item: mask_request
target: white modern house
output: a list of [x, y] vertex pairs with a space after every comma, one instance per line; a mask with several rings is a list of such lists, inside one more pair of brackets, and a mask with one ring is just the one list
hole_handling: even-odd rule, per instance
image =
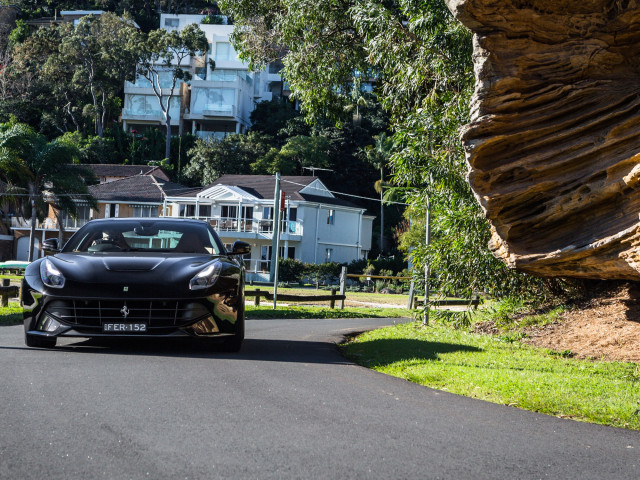
[[[251, 125], [249, 117], [258, 102], [272, 99], [274, 95], [286, 96], [289, 92], [278, 73], [281, 65], [272, 65], [264, 72], [250, 72], [247, 65], [239, 59], [228, 38], [235, 27], [231, 25], [202, 23], [208, 15], [170, 14], [161, 14], [160, 27], [169, 30], [182, 30], [188, 25], [196, 23], [205, 34], [209, 43], [209, 49], [202, 56], [185, 59], [181, 67], [191, 72], [193, 78], [189, 83], [178, 82], [170, 105], [171, 125], [175, 133], [189, 131], [200, 137], [223, 138], [230, 133], [245, 133]], [[164, 124], [163, 116], [150, 83], [141, 77], [134, 82], [126, 82], [124, 106], [122, 113], [123, 129], [127, 131]], [[168, 90], [172, 73], [168, 72], [165, 76], [160, 78], [160, 87]], [[210, 60], [215, 60], [215, 69], [211, 68]], [[218, 17], [225, 21], [227, 17]]]
[[[282, 176], [281, 189], [284, 193], [284, 209], [280, 229], [280, 258], [294, 258], [306, 263], [347, 262], [367, 257], [371, 248], [373, 216], [365, 215], [367, 211], [345, 200], [335, 197], [317, 177], [307, 176]], [[163, 214], [167, 216], [203, 219], [211, 224], [228, 248], [236, 239], [248, 242], [252, 247], [251, 257], [245, 260], [247, 268], [247, 279], [268, 281], [274, 230], [274, 207], [275, 177], [267, 175], [224, 175], [212, 184], [199, 190], [177, 195], [166, 194]]]

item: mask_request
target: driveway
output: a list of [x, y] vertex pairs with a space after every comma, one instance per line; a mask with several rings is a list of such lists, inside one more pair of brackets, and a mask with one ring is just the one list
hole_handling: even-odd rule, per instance
[[138, 479], [219, 478], [256, 479], [367, 478], [396, 479], [461, 478], [520, 479], [531, 478], [630, 479], [639, 477], [640, 434], [541, 415], [432, 390], [355, 366], [342, 358], [334, 345], [344, 334], [393, 323], [383, 319], [353, 319], [345, 320], [256, 320], [247, 322], [247, 339], [240, 354], [226, 354], [191, 348], [186, 344], [130, 342], [121, 345], [90, 342], [79, 339], [61, 341], [55, 350], [25, 349], [21, 327], [0, 327], [0, 478], [129, 478]]

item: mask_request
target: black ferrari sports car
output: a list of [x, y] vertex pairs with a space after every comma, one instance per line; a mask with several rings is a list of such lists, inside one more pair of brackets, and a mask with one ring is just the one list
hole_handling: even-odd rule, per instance
[[26, 345], [32, 347], [54, 347], [58, 337], [124, 337], [128, 336], [161, 337], [193, 337], [222, 344], [224, 350], [235, 351], [240, 349], [244, 336], [244, 269], [241, 256], [250, 252], [250, 245], [236, 241], [230, 252], [226, 252], [215, 231], [204, 221], [161, 218], [94, 219], [78, 230], [59, 251], [56, 240], [45, 240], [44, 248], [54, 254], [34, 261], [26, 268], [22, 291]]

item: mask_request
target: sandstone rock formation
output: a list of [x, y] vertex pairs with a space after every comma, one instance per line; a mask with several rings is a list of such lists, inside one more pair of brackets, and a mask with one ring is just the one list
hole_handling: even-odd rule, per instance
[[472, 102], [472, 118], [462, 135], [470, 168], [470, 183], [492, 226], [494, 253], [510, 265], [537, 275], [640, 280], [640, 0], [447, 0], [449, 8], [458, 19], [474, 32], [474, 55], [476, 87]]

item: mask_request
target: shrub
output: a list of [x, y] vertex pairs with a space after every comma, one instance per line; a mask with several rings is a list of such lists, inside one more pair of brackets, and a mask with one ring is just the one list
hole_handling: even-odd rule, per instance
[[279, 261], [279, 272], [278, 276], [280, 281], [285, 282], [301, 282], [304, 275], [306, 271], [306, 265], [299, 260], [290, 258], [281, 258]]
[[225, 23], [224, 18], [223, 16], [219, 15], [209, 15], [205, 17], [204, 17], [201, 22], [203, 24], [210, 24], [221, 25]]

